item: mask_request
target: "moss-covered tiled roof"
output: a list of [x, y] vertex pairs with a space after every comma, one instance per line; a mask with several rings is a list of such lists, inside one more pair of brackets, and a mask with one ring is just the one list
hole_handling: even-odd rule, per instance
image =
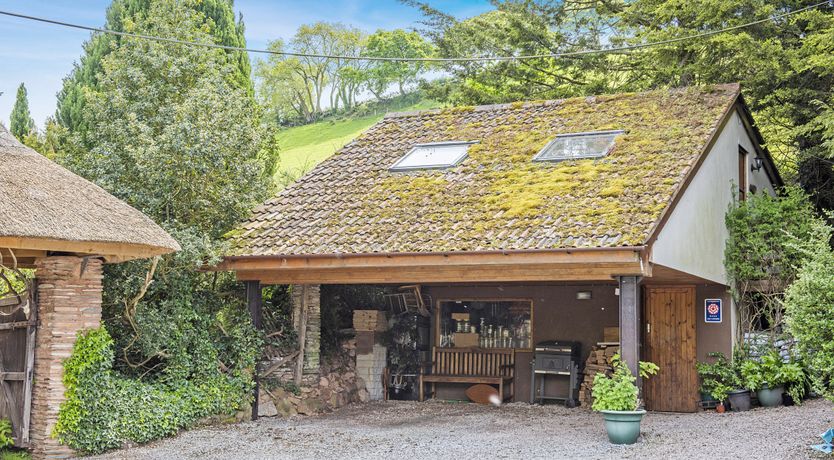
[[[291, 186], [256, 209], [251, 217], [232, 233], [230, 255], [310, 255], [314, 254], [512, 250], [632, 246], [645, 244], [651, 230], [739, 92], [737, 84], [491, 106], [455, 108], [388, 116]], [[624, 129], [606, 158], [556, 162], [531, 162], [534, 155], [557, 134]], [[415, 144], [451, 140], [477, 141], [464, 161], [451, 169], [402, 172], [389, 172], [389, 168]]]

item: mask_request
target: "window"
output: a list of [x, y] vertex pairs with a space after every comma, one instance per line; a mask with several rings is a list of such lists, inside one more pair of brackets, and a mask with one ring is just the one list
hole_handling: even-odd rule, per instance
[[557, 161], [577, 159], [597, 158], [602, 157], [608, 154], [614, 146], [615, 138], [619, 135], [625, 132], [621, 130], [614, 131], [604, 131], [558, 135], [543, 148], [533, 159], [535, 161]]
[[531, 323], [532, 302], [528, 300], [453, 300], [440, 302], [438, 310], [437, 346], [444, 347], [466, 348], [470, 347], [491, 348], [508, 348], [527, 349], [531, 347], [532, 336]]
[[394, 171], [421, 169], [438, 169], [447, 168], [458, 164], [465, 159], [469, 146], [475, 142], [456, 141], [452, 142], [448, 142], [417, 144], [404, 156], [395, 163], [390, 169]]
[[748, 152], [739, 145], [738, 170], [738, 178], [739, 194], [738, 199], [742, 201], [746, 200], [748, 186], [747, 179], [747, 164]]

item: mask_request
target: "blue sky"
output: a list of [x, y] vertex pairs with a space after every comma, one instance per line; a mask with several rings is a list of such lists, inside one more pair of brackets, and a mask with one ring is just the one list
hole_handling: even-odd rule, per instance
[[[71, 70], [74, 62], [80, 58], [83, 43], [89, 36], [88, 32], [0, 16], [0, 60], [3, 64], [0, 73], [0, 118], [7, 126], [17, 87], [23, 81], [27, 87], [32, 115], [40, 128], [55, 109], [55, 95], [60, 89], [62, 80]], [[419, 11], [393, 0], [336, 0], [328, 1], [294, 0], [288, 1], [236, 0], [235, 7], [245, 18], [247, 45], [254, 48], [264, 48], [269, 40], [290, 37], [299, 25], [320, 20], [350, 24], [367, 31], [383, 28], [405, 28], [416, 26], [421, 17]], [[0, 9], [25, 14], [93, 26], [100, 26], [104, 23], [105, 11], [111, 0], [0, 0]], [[437, 0], [429, 2], [436, 7], [460, 17], [470, 17], [488, 10], [490, 6], [488, 0], [467, 0], [463, 1]]]

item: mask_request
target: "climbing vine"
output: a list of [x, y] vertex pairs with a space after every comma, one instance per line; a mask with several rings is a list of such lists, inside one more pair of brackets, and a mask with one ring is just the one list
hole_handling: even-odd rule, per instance
[[[216, 414], [232, 414], [247, 403], [251, 388], [251, 375], [243, 368], [224, 373], [216, 369], [190, 379], [170, 383], [165, 381], [145, 381], [126, 377], [113, 369], [114, 343], [106, 329], [99, 328], [79, 333], [72, 355], [64, 363], [65, 402], [61, 405], [54, 435], [62, 442], [83, 453], [97, 453], [122, 446], [126, 441], [142, 443], [176, 433], [180, 429], [192, 426], [202, 418]], [[255, 355], [249, 357], [250, 370]]]
[[808, 256], [804, 248], [813, 237], [813, 228], [819, 221], [806, 194], [796, 187], [785, 187], [776, 198], [766, 193], [752, 194], [746, 201], [735, 201], [728, 210], [725, 220], [729, 235], [726, 245], [724, 262], [738, 314], [738, 333], [742, 335], [753, 330], [766, 330], [774, 338], [783, 332], [784, 321], [782, 303], [785, 290], [796, 278], [798, 268]]

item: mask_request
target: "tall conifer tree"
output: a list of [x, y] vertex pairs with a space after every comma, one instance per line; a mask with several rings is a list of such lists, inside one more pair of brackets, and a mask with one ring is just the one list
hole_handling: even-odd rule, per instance
[[10, 116], [10, 130], [13, 135], [23, 142], [23, 138], [34, 130], [35, 125], [30, 113], [28, 101], [27, 92], [25, 86], [22, 82], [17, 90], [15, 103]]
[[[64, 80], [62, 89], [58, 94], [56, 118], [59, 123], [71, 131], [86, 134], [87, 127], [83, 119], [83, 110], [86, 103], [86, 90], [98, 88], [103, 59], [115, 49], [126, 38], [107, 34], [94, 34], [84, 45], [84, 52], [72, 71]], [[203, 26], [210, 30], [211, 40], [217, 44], [239, 47], [245, 47], [244, 28], [242, 18], [235, 18], [233, 0], [184, 1], [184, 6], [201, 13], [204, 18]], [[151, 7], [151, 0], [113, 0], [107, 11], [104, 28], [124, 32], [135, 32], [136, 24], [140, 23], [146, 18]], [[227, 62], [233, 65], [234, 71], [228, 77], [234, 85], [252, 94], [251, 67], [248, 54], [244, 52], [225, 51]]]

